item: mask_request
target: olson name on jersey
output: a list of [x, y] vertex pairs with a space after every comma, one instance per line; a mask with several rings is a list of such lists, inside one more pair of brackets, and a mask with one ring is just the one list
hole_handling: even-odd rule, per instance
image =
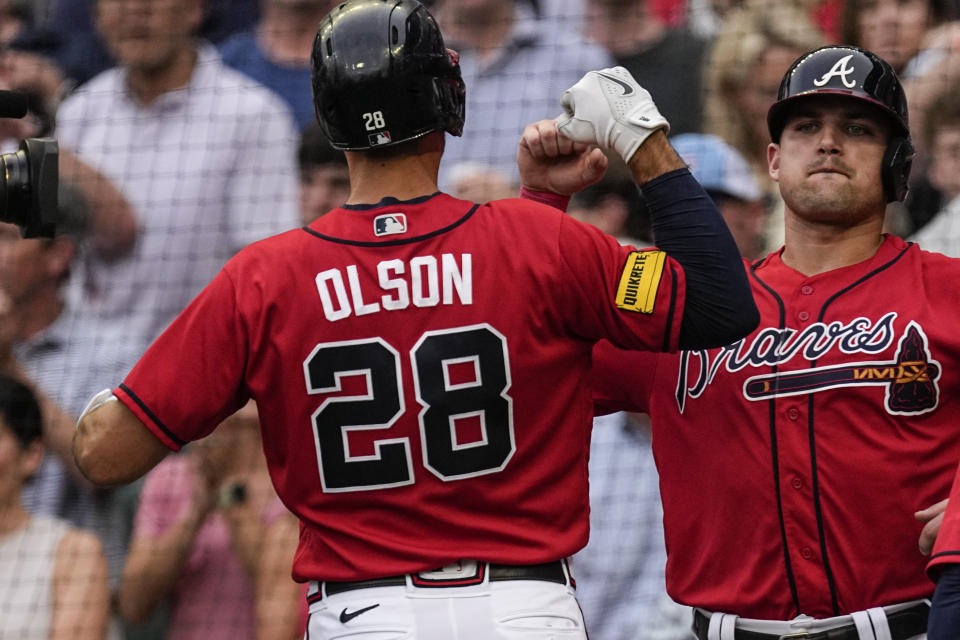
[[428, 307], [453, 304], [455, 295], [461, 305], [472, 305], [472, 281], [471, 254], [467, 253], [456, 256], [446, 253], [439, 256], [417, 256], [406, 262], [399, 259], [381, 261], [376, 265], [377, 283], [382, 294], [362, 290], [357, 265], [348, 265], [344, 269], [334, 268], [318, 273], [315, 279], [326, 319], [330, 321], [337, 321], [354, 315], [359, 316], [382, 311], [392, 311], [406, 309], [412, 304], [416, 307]]

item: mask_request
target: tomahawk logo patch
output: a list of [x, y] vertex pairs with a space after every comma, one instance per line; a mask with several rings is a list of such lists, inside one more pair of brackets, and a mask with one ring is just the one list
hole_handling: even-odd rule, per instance
[[398, 213], [377, 216], [374, 220], [374, 233], [377, 237], [389, 235], [393, 235], [405, 233], [407, 229], [405, 214]]
[[615, 299], [616, 306], [621, 309], [648, 314], [653, 313], [655, 301], [661, 280], [666, 255], [663, 251], [651, 251], [630, 252], [622, 272]]

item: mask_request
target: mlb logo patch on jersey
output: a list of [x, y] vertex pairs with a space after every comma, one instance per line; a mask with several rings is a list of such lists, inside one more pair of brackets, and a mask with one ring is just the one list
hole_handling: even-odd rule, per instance
[[377, 216], [374, 220], [374, 233], [377, 237], [389, 235], [393, 235], [405, 233], [407, 229], [405, 214], [398, 213]]
[[615, 299], [616, 306], [621, 309], [648, 314], [653, 313], [656, 298], [666, 258], [664, 251], [636, 251], [629, 254], [620, 279]]

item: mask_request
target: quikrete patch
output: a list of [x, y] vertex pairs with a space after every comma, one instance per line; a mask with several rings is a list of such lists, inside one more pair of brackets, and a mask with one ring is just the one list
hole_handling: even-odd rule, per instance
[[629, 254], [621, 276], [615, 299], [616, 306], [621, 309], [648, 314], [653, 313], [654, 305], [661, 280], [666, 254], [662, 251], [637, 251]]

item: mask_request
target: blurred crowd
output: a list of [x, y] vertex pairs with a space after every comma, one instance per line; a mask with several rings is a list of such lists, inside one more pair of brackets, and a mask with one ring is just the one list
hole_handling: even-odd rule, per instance
[[[76, 419], [95, 392], [117, 385], [146, 348], [238, 249], [251, 242], [313, 221], [346, 200], [350, 188], [344, 155], [331, 149], [313, 118], [309, 61], [317, 26], [334, 0], [0, 0], [0, 88], [24, 91], [30, 108], [26, 117], [0, 119], [0, 153], [14, 153], [23, 138], [55, 137], [60, 147], [57, 235], [24, 240], [15, 226], [0, 222], [0, 639], [296, 638], [302, 636], [306, 615], [303, 588], [289, 578], [298, 525], [273, 492], [260, 449], [256, 407], [246, 407], [207, 439], [166, 460], [142, 481], [127, 488], [93, 489], [78, 473], [69, 448]], [[517, 195], [516, 145], [525, 124], [558, 115], [560, 94], [588, 70], [622, 64], [650, 92], [671, 126], [671, 142], [721, 210], [744, 256], [754, 261], [783, 243], [780, 195], [767, 174], [767, 113], [785, 69], [803, 52], [828, 43], [855, 44], [874, 51], [894, 65], [907, 91], [916, 156], [907, 201], [888, 205], [888, 231], [949, 255], [960, 256], [960, 8], [959, 0], [434, 0], [427, 3], [459, 57], [468, 92], [465, 135], [448, 139], [440, 189], [477, 202]], [[689, 612], [666, 597], [660, 503], [645, 417], [621, 414], [597, 420], [591, 460], [592, 537], [575, 564], [587, 626], [596, 640], [689, 638]], [[568, 213], [638, 247], [652, 244], [643, 198], [620, 159], [612, 156], [606, 178], [573, 198]]]

